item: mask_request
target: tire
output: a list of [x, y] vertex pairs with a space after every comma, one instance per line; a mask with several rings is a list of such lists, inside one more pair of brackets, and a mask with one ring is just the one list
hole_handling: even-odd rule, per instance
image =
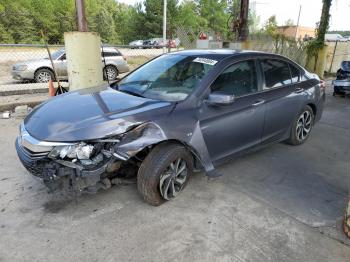
[[[183, 190], [193, 172], [193, 158], [191, 154], [184, 146], [173, 143], [164, 143], [156, 146], [153, 149], [144, 160], [141, 165], [138, 172], [137, 181], [138, 191], [146, 202], [151, 205], [156, 206], [160, 205], [168, 200], [171, 200]], [[185, 170], [181, 172], [172, 172], [174, 170], [171, 166], [179, 171], [183, 168], [185, 162]], [[175, 189], [175, 194], [170, 193], [174, 191]], [[176, 164], [179, 167], [176, 169]]]
[[47, 83], [50, 79], [54, 81], [55, 77], [54, 78], [54, 74], [51, 69], [41, 68], [43, 69], [38, 69], [35, 73], [34, 78], [35, 82], [40, 83]]
[[103, 75], [105, 80], [112, 81], [117, 79], [119, 73], [118, 70], [115, 66], [111, 65], [107, 65], [103, 70]]
[[305, 106], [303, 110], [298, 115], [294, 121], [290, 134], [290, 137], [285, 141], [289, 144], [292, 145], [299, 145], [304, 143], [308, 138], [311, 132], [314, 122], [314, 116], [315, 118], [312, 108], [309, 106]]

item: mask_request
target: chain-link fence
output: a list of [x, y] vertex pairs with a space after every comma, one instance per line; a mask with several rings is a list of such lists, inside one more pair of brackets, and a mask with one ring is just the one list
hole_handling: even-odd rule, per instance
[[[41, 45], [19, 44], [0, 44], [0, 90], [26, 88], [47, 87], [47, 84], [41, 83], [36, 78], [37, 70], [41, 68], [50, 68], [50, 62], [48, 59], [48, 54], [45, 46]], [[103, 45], [103, 48], [114, 48], [120, 52], [115, 53], [120, 57], [115, 57], [115, 59], [125, 59], [131, 71], [151, 59], [162, 54], [163, 54], [163, 46], [158, 46], [156, 47], [148, 45], [130, 46], [124, 45]], [[55, 55], [60, 50], [64, 49], [64, 45], [50, 45], [49, 47], [50, 51], [53, 56], [54, 64], [61, 58]], [[61, 75], [63, 70], [57, 70], [59, 77], [63, 79], [63, 85], [68, 85], [65, 75]], [[171, 48], [167, 47], [166, 52], [178, 50], [180, 48]], [[118, 77], [122, 77], [125, 73], [118, 75]], [[63, 61], [63, 66], [66, 66], [65, 61]]]
[[338, 41], [336, 42], [328, 42], [326, 43], [327, 47], [327, 56], [326, 71], [330, 73], [336, 73], [339, 68], [342, 61], [350, 61], [350, 42], [342, 42]]

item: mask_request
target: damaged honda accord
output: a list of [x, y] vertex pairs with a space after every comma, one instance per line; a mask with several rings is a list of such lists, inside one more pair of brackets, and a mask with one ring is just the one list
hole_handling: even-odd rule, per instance
[[287, 58], [277, 55], [260, 52], [225, 50], [186, 50], [162, 55], [143, 65], [115, 84], [78, 90], [54, 97], [36, 107], [25, 119], [20, 127], [20, 134], [16, 141], [16, 147], [19, 158], [28, 171], [34, 175], [41, 178], [50, 191], [70, 189], [76, 192], [95, 192], [100, 188], [109, 188], [114, 182], [122, 177], [136, 176], [138, 190], [146, 202], [152, 205], [159, 205], [174, 198], [182, 191], [193, 172], [203, 170], [208, 177], [215, 177], [220, 175], [214, 167], [233, 156], [251, 149], [277, 142], [285, 141], [292, 145], [302, 144], [309, 136], [314, 123], [321, 118], [325, 96], [324, 84], [318, 77]]

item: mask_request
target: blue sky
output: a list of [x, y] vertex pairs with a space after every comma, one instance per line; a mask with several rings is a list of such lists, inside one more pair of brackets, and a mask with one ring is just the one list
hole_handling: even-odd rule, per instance
[[[267, 20], [271, 15], [276, 15], [279, 25], [283, 25], [286, 20], [291, 19], [296, 22], [300, 4], [302, 8], [300, 20], [300, 25], [304, 26], [315, 27], [316, 23], [319, 19], [322, 7], [322, 0], [254, 0], [250, 0], [251, 6], [255, 6], [257, 13], [260, 17], [261, 24], [262, 23]], [[331, 9], [331, 13], [330, 30], [350, 30], [350, 20], [349, 16], [350, 12], [350, 0], [334, 0]], [[117, 1], [132, 5], [141, 0], [117, 0]]]

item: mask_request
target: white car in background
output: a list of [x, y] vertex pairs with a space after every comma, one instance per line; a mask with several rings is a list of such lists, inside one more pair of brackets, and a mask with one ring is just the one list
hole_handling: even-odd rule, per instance
[[325, 34], [325, 40], [328, 41], [332, 42], [337, 41], [345, 42], [349, 40], [348, 39], [339, 34]]
[[132, 49], [141, 49], [143, 45], [143, 40], [135, 40], [129, 43], [129, 47]]
[[[43, 83], [47, 82], [51, 79], [55, 80], [55, 77], [51, 63], [48, 57], [42, 59], [30, 60], [13, 65], [12, 70], [12, 75], [14, 79], [23, 81], [24, 80], [34, 81], [39, 83]], [[116, 48], [112, 47], [101, 47], [101, 52], [103, 67], [104, 79], [111, 81], [116, 80], [119, 74], [128, 72], [130, 70], [127, 62], [125, 58]], [[64, 49], [60, 49], [52, 54], [53, 63], [57, 72], [58, 78], [61, 80], [68, 80], [67, 66], [66, 59], [66, 54]]]

